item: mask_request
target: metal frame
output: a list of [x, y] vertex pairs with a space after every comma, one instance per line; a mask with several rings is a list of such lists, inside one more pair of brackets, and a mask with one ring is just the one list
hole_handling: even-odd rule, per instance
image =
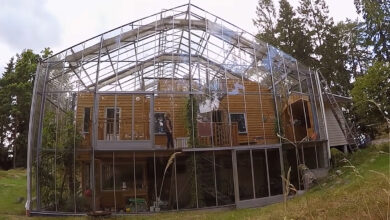
[[[149, 121], [149, 128], [151, 148], [128, 149], [117, 140], [111, 144], [118, 146], [117, 150], [131, 152], [135, 169], [136, 152], [153, 152], [154, 197], [158, 196], [156, 160], [161, 152], [171, 152], [164, 149], [159, 149], [155, 146], [154, 121], [154, 98], [160, 95], [188, 97], [191, 101], [199, 97], [210, 99], [217, 97], [226, 97], [227, 102], [224, 110], [228, 118], [227, 123], [231, 125], [230, 115], [237, 111], [230, 112], [232, 105], [229, 98], [228, 80], [235, 80], [243, 85], [243, 103], [245, 111], [236, 113], [244, 114], [248, 146], [234, 147], [231, 134], [229, 147], [215, 147], [213, 139], [210, 147], [202, 148], [194, 145], [190, 148], [178, 150], [194, 159], [196, 209], [200, 206], [199, 199], [198, 178], [196, 157], [198, 152], [207, 152], [212, 153], [213, 180], [216, 206], [220, 206], [219, 200], [216, 153], [223, 151], [231, 154], [235, 201], [237, 208], [266, 202], [256, 199], [254, 172], [253, 150], [264, 149], [267, 175], [269, 199], [273, 201], [277, 197], [271, 196], [270, 187], [267, 149], [278, 149], [281, 169], [280, 175], [284, 175], [283, 151], [281, 138], [274, 144], [265, 134], [265, 127], [269, 125], [264, 113], [264, 95], [271, 94], [275, 113], [274, 120], [280, 135], [284, 119], [280, 117], [283, 98], [289, 100], [289, 95], [293, 92], [302, 97], [307, 95], [312, 103], [312, 112], [317, 133], [320, 127], [318, 104], [324, 118], [323, 103], [317, 74], [313, 80], [311, 70], [303, 66], [295, 59], [236, 26], [190, 3], [151, 15], [108, 31], [68, 48], [42, 61], [38, 68], [35, 82], [31, 109], [28, 145], [27, 190], [27, 210], [46, 211], [41, 207], [40, 192], [40, 163], [42, 151], [58, 153], [64, 150], [60, 148], [48, 149], [42, 148], [42, 140], [46, 103], [56, 107], [57, 119], [68, 111], [69, 101], [77, 104], [71, 110], [79, 109], [76, 100], [80, 93], [93, 94], [92, 116], [91, 147], [87, 149], [78, 149], [76, 145], [76, 131], [73, 137], [73, 177], [76, 178], [76, 160], [79, 153], [89, 153], [91, 191], [92, 189], [91, 208], [95, 212], [97, 195], [95, 169], [96, 155], [101, 149], [102, 142], [98, 140], [99, 101], [101, 96], [112, 94], [115, 98], [114, 109], [120, 108], [117, 100], [119, 95], [128, 95], [132, 104], [132, 136], [130, 141], [134, 141], [134, 99], [136, 94], [150, 96]], [[250, 151], [250, 158], [253, 192], [253, 201], [240, 201], [236, 151]], [[260, 121], [264, 136], [263, 144], [251, 145], [249, 139], [248, 108], [252, 103], [247, 103], [249, 95], [258, 95]], [[179, 210], [178, 176], [175, 157], [173, 165], [172, 177], [175, 182], [175, 210]], [[166, 91], [159, 91], [159, 79], [166, 79], [173, 89]], [[245, 81], [254, 81], [259, 89], [255, 92], [246, 90]], [[181, 91], [174, 90], [174, 81], [188, 85], [187, 90]], [[74, 214], [78, 214], [76, 201], [76, 186], [74, 182], [73, 187]], [[32, 208], [33, 195], [33, 177], [35, 177], [36, 206]], [[314, 144], [316, 155], [316, 162], [318, 168], [317, 148], [324, 144], [319, 141]], [[171, 99], [170, 110], [175, 118], [175, 100]], [[118, 154], [111, 150], [113, 167], [115, 173], [115, 159]], [[116, 110], [114, 116], [114, 133], [116, 138], [117, 120]], [[75, 131], [80, 128], [76, 122], [76, 115], [73, 124]], [[305, 92], [301, 91], [303, 82], [309, 89]], [[281, 88], [285, 82], [287, 93]], [[331, 155], [323, 155], [326, 162]], [[301, 158], [297, 152], [297, 165]], [[292, 107], [288, 105], [288, 112], [292, 112]], [[192, 107], [192, 119], [196, 117]], [[287, 122], [293, 125], [294, 118]], [[114, 198], [118, 196], [114, 187]], [[306, 111], [303, 105], [306, 125]], [[299, 91], [291, 91], [297, 86]], [[212, 113], [210, 122], [214, 124]], [[232, 129], [230, 125], [228, 131], [232, 134]], [[194, 129], [191, 135], [195, 139]], [[56, 211], [63, 211], [58, 209], [56, 200]], [[31, 135], [36, 134], [36, 141]], [[32, 160], [35, 152], [36, 161]], [[172, 122], [175, 131], [175, 120]], [[123, 114], [120, 109], [119, 118]], [[192, 121], [193, 126], [198, 122]], [[56, 176], [54, 182], [56, 188]]]

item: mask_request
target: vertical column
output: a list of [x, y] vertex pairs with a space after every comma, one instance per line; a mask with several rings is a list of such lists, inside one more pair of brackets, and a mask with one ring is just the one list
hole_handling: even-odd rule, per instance
[[98, 83], [100, 67], [101, 51], [103, 43], [103, 36], [102, 34], [100, 41], [100, 45], [98, 59], [97, 63], [96, 76], [94, 94], [94, 105], [93, 109], [92, 128], [92, 147], [91, 162], [92, 176], [91, 180], [92, 196], [93, 201], [92, 208], [93, 211], [96, 211], [96, 187], [95, 180], [96, 182], [95, 175], [95, 149], [97, 145], [98, 131], [98, 121], [99, 95], [97, 94], [98, 88]]
[[254, 53], [254, 58], [255, 68], [258, 79], [257, 86], [258, 84], [258, 92], [260, 108], [261, 118], [263, 134], [264, 144], [268, 144], [267, 143], [265, 132], [264, 118], [264, 114], [262, 100], [262, 94], [261, 89], [262, 89], [260, 85], [261, 80], [262, 80], [258, 74], [259, 74], [258, 66], [257, 53], [256, 49], [256, 45], [253, 41], [252, 45]]
[[232, 155], [232, 159], [233, 177], [234, 189], [235, 201], [236, 206], [240, 200], [239, 187], [238, 175], [237, 164], [237, 159], [236, 150], [233, 150], [231, 151]]
[[46, 66], [46, 70], [45, 75], [44, 82], [41, 99], [40, 113], [39, 117], [38, 138], [37, 142], [36, 161], [36, 171], [37, 169], [36, 176], [36, 193], [37, 209], [39, 212], [41, 208], [40, 195], [39, 174], [39, 169], [40, 159], [41, 161], [40, 155], [42, 146], [42, 137], [43, 121], [45, 105], [46, 95], [46, 90], [47, 82], [49, 75], [49, 70], [50, 64], [49, 62]]
[[[295, 144], [297, 142], [296, 137], [295, 131], [294, 118], [292, 110], [292, 107], [289, 101], [290, 90], [288, 82], [288, 75], [285, 63], [285, 60], [283, 56], [283, 68], [286, 75], [285, 82], [286, 82], [287, 90], [287, 95], [286, 100], [287, 98], [287, 104], [289, 112], [291, 117], [290, 118], [290, 125], [292, 128], [293, 136], [293, 140]], [[288, 138], [287, 136], [286, 138]]]
[[[322, 96], [322, 90], [318, 73], [319, 72], [315, 71], [315, 76], [317, 84], [317, 90], [318, 88], [320, 107], [322, 112], [322, 116], [324, 124], [325, 132], [327, 143], [327, 155], [328, 157], [327, 164], [324, 164], [324, 166], [329, 166], [330, 160], [331, 159], [330, 148], [329, 138], [328, 131], [327, 122], [325, 112], [324, 102]], [[324, 159], [326, 158], [326, 154], [324, 151]], [[326, 161], [325, 159], [324, 161]]]
[[155, 148], [155, 143], [154, 126], [154, 94], [153, 92], [150, 96], [150, 107], [149, 122], [149, 126], [150, 140], [153, 148]]
[[[278, 126], [278, 130], [279, 136], [281, 132], [280, 127], [281, 126], [280, 124], [279, 113], [277, 101], [277, 96], [274, 79], [273, 72], [273, 64], [272, 59], [270, 55], [270, 51], [269, 44], [267, 44], [268, 58], [270, 68], [271, 78], [273, 94], [274, 99], [275, 113], [276, 121]], [[281, 143], [281, 138], [279, 138], [279, 142]]]
[[[229, 131], [230, 145], [231, 146], [233, 146], [232, 131], [231, 121], [230, 116], [230, 108], [229, 97], [228, 84], [227, 80], [228, 80], [226, 72], [225, 61], [222, 63], [224, 70], [224, 74], [226, 91], [227, 107], [227, 115]], [[226, 56], [225, 45], [225, 41], [222, 41], [223, 47], [224, 61], [225, 59], [226, 61], [228, 57], [230, 53], [229, 52]], [[221, 22], [221, 31], [222, 39], [224, 39], [224, 29], [222, 21]], [[224, 127], [223, 130], [225, 130]], [[223, 124], [222, 126], [224, 126]]]
[[188, 33], [189, 61], [189, 70], [188, 74], [189, 78], [189, 88], [190, 94], [191, 110], [191, 114], [192, 132], [192, 140], [191, 147], [196, 147], [195, 144], [195, 126], [197, 126], [194, 121], [194, 105], [193, 107], [194, 101], [192, 83], [192, 59], [191, 36], [191, 3], [189, 0], [188, 9]]

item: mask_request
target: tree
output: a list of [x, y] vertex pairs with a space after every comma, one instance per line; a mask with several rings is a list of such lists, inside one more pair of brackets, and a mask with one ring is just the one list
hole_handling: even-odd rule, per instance
[[[12, 154], [14, 161], [14, 167], [19, 166], [26, 166], [27, 150], [27, 141], [29, 122], [29, 117], [34, 79], [35, 74], [38, 62], [41, 58], [40, 55], [36, 54], [31, 50], [24, 50], [21, 54], [17, 54], [15, 63], [12, 57], [3, 76], [0, 80], [0, 103], [2, 107], [0, 111], [0, 138], [2, 147], [6, 147]], [[47, 57], [52, 53], [48, 47], [43, 52], [43, 57]]]
[[257, 34], [257, 38], [262, 40], [273, 45], [276, 45], [275, 37], [276, 15], [276, 11], [273, 2], [273, 0], [259, 0], [256, 9], [256, 13], [257, 17], [253, 20], [254, 24], [259, 28], [259, 33]]
[[324, 36], [323, 43], [318, 49], [322, 55], [319, 60], [319, 64], [320, 70], [326, 79], [333, 93], [348, 96], [350, 88], [352, 87], [351, 82], [351, 76], [350, 72], [346, 69], [348, 57], [347, 52], [347, 45], [343, 43], [343, 24], [331, 27], [328, 33]]
[[355, 5], [358, 13], [363, 15], [364, 21], [365, 26], [364, 27], [366, 36], [365, 39], [367, 44], [373, 46], [373, 51], [377, 60], [382, 61], [390, 61], [390, 1], [384, 0], [355, 0]]
[[350, 73], [353, 78], [363, 75], [367, 71], [368, 67], [371, 62], [372, 56], [370, 51], [366, 43], [365, 44], [364, 24], [360, 22], [347, 19], [345, 22], [340, 22], [336, 25], [339, 27], [340, 35], [341, 39], [340, 40], [342, 44], [346, 47], [346, 68]]
[[0, 107], [1, 105], [0, 112], [0, 152], [1, 156], [0, 161], [0, 167], [4, 169], [9, 169], [11, 160], [8, 155], [8, 140], [9, 132], [11, 129], [10, 125], [11, 121], [11, 118], [9, 114], [11, 110], [11, 105], [12, 101], [9, 89], [8, 91], [6, 88], [9, 82], [8, 78], [9, 79], [13, 73], [15, 64], [14, 63], [14, 59], [12, 56], [5, 69], [3, 76], [0, 80]]
[[324, 55], [318, 50], [323, 44], [323, 42], [327, 34], [329, 34], [331, 28], [334, 24], [333, 19], [329, 15], [329, 10], [324, 0], [314, 0], [314, 2], [311, 0], [300, 0], [300, 5], [297, 10], [302, 22], [304, 24], [304, 33], [311, 38], [314, 49], [316, 56]]
[[389, 117], [390, 111], [390, 99], [389, 101], [390, 93], [390, 62], [384, 63], [386, 62], [377, 61], [373, 66], [368, 69], [367, 74], [357, 78], [353, 88], [351, 92], [353, 100], [353, 107], [354, 112], [357, 117], [358, 122], [362, 130], [373, 135], [378, 131], [374, 127], [368, 125], [377, 124], [381, 124], [385, 121], [382, 114], [374, 103], [377, 103], [381, 108], [386, 117]]
[[311, 43], [309, 37], [305, 35], [303, 30], [304, 28], [300, 19], [297, 17], [295, 12], [292, 7], [287, 0], [279, 0], [280, 7], [279, 12], [279, 16], [275, 30], [276, 35], [279, 48], [285, 52], [291, 55], [305, 64], [310, 64], [312, 60], [310, 56], [313, 52]]

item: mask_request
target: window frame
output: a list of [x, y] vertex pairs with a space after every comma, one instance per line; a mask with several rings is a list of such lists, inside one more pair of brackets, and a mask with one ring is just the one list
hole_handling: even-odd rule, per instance
[[[156, 130], [155, 127], [156, 129], [155, 125], [157, 124], [154, 123], [154, 135], [166, 135], [165, 131], [163, 132], [158, 132], [158, 134], [155, 130]], [[156, 114], [163, 114], [163, 117], [165, 117], [166, 112], [154, 112], [153, 120], [154, 119], [155, 121], [156, 117], [155, 119]]]
[[238, 126], [238, 134], [248, 134], [248, 127], [246, 113], [244, 112], [229, 112], [229, 120], [230, 124], [232, 123], [232, 119], [231, 117], [232, 115], [236, 115], [240, 114], [244, 116], [245, 130], [245, 131], [240, 132], [242, 131], [240, 131]]
[[[84, 107], [83, 116], [82, 134], [89, 134], [89, 128], [91, 124], [92, 119], [91, 121], [91, 119], [92, 107]], [[86, 132], [85, 128], [85, 110], [88, 109], [89, 109], [89, 115], [88, 128]]]
[[[107, 137], [107, 110], [110, 109], [114, 109], [114, 117], [116, 113], [115, 109], [119, 109], [119, 118], [117, 120], [119, 124], [118, 126], [117, 137], [119, 137], [115, 140], [120, 140], [120, 133], [121, 127], [120, 123], [121, 117], [121, 107], [105, 107], [104, 116], [104, 117], [106, 121], [104, 125], [104, 140], [108, 140]], [[113, 135], [115, 135], [114, 133]]]

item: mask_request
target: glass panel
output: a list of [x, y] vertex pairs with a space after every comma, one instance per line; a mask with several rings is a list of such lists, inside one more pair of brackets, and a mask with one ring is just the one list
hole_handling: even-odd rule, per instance
[[[119, 135], [120, 127], [119, 129], [120, 112], [120, 108], [106, 108], [106, 115], [105, 134], [105, 140], [117, 140], [119, 139]], [[116, 111], [116, 115], [115, 113]]]
[[255, 190], [256, 198], [266, 197], [269, 196], [268, 187], [267, 171], [265, 154], [265, 150], [254, 150], [252, 151], [253, 161], [254, 177], [255, 185]]
[[89, 107], [85, 107], [84, 110], [84, 115], [83, 128], [83, 132], [86, 133], [90, 133], [90, 129], [91, 115], [91, 108]]
[[[194, 154], [192, 152], [190, 153], [181, 154], [176, 157], [176, 167], [177, 183], [177, 187], [178, 199], [179, 209], [188, 209], [197, 207], [196, 195], [195, 174], [194, 158]], [[199, 193], [199, 187], [198, 190]]]
[[240, 200], [254, 199], [253, 190], [252, 174], [251, 171], [252, 171], [251, 166], [250, 152], [248, 151], [237, 151], [237, 166], [238, 176], [239, 188]]
[[234, 204], [235, 201], [234, 192], [233, 171], [232, 166], [232, 158], [231, 151], [215, 151], [216, 171], [217, 184], [218, 200], [218, 205], [225, 205]]
[[164, 127], [165, 119], [164, 117], [165, 113], [163, 112], [156, 112], [158, 113], [154, 113], [154, 130], [155, 134], [165, 134], [165, 130]]
[[304, 152], [305, 164], [309, 169], [316, 169], [317, 167], [316, 156], [316, 152], [315, 145], [313, 144], [309, 145], [308, 145], [303, 148]]
[[270, 186], [271, 196], [274, 195], [278, 195], [283, 193], [281, 173], [279, 150], [277, 149], [269, 149], [267, 150], [268, 162], [269, 172]]
[[199, 207], [215, 206], [216, 204], [215, 182], [214, 179], [214, 167], [213, 163], [214, 161], [213, 154], [210, 150], [209, 152], [204, 152], [196, 153], [196, 160], [198, 191], [198, 195]]
[[[166, 156], [157, 156], [156, 154], [156, 178], [158, 197], [160, 201], [159, 204], [159, 208], [162, 210], [169, 210], [176, 209], [175, 180], [174, 179], [175, 174], [174, 173], [174, 168], [173, 164], [172, 164], [167, 167], [168, 159], [170, 158]], [[166, 167], [167, 166], [166, 172], [164, 172]]]
[[232, 113], [231, 112], [230, 117], [232, 123], [237, 123], [238, 127], [239, 134], [240, 133], [246, 133], [247, 131], [246, 125], [245, 114], [243, 113]]
[[148, 95], [133, 95], [135, 96], [135, 100], [133, 108], [134, 108], [134, 140], [148, 140], [150, 139], [149, 130], [149, 122], [150, 100], [150, 96]]
[[286, 176], [289, 169], [290, 168], [291, 168], [290, 177], [290, 183], [297, 189], [299, 189], [300, 185], [299, 184], [299, 180], [297, 164], [296, 150], [295, 147], [292, 146], [287, 144], [284, 144], [283, 147], [283, 157], [285, 174]]

